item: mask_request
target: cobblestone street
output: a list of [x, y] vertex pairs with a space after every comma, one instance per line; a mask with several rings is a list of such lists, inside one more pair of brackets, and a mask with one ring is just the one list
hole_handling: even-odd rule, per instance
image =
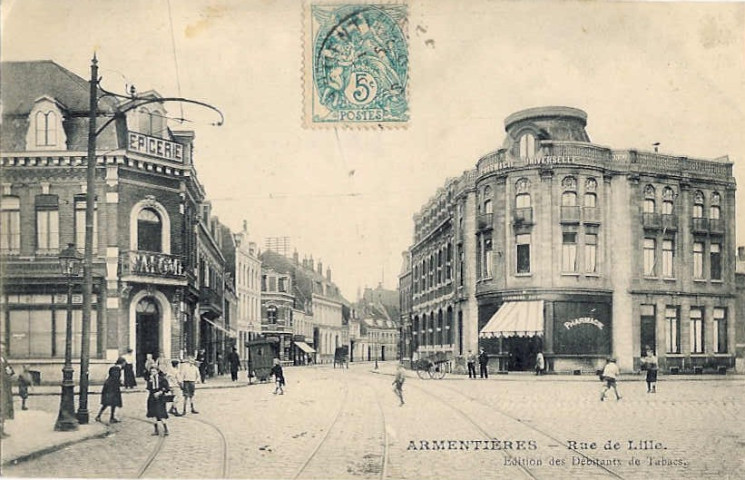
[[[386, 363], [375, 373], [371, 364], [357, 364], [345, 370], [323, 366], [287, 369], [287, 387], [284, 395], [273, 395], [273, 383], [226, 389], [198, 388], [196, 402], [200, 414], [169, 419], [170, 436], [152, 437], [152, 425], [144, 419], [145, 393], [125, 394], [121, 424], [111, 425], [108, 437], [88, 440], [19, 464], [4, 466], [2, 474], [7, 477], [221, 478], [323, 478], [342, 479], [491, 478], [739, 478], [745, 465], [745, 378], [686, 380], [661, 378], [658, 394], [646, 394], [644, 381], [628, 380], [619, 382], [622, 400], [599, 401], [601, 383], [588, 378], [519, 375], [499, 376], [485, 380], [471, 380], [452, 375], [444, 380], [420, 380], [410, 372], [404, 387], [406, 404], [400, 408], [391, 388], [393, 365]], [[31, 408], [56, 412], [58, 396], [31, 396]], [[91, 408], [98, 408], [98, 398], [92, 397]]]

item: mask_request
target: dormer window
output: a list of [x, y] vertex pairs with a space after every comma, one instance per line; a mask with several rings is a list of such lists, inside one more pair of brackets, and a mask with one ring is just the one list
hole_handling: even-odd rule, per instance
[[58, 103], [51, 98], [45, 96], [36, 101], [29, 115], [29, 125], [26, 136], [26, 149], [30, 151], [37, 150], [60, 150], [66, 147], [66, 136], [62, 124], [63, 116]]
[[148, 135], [158, 137], [162, 137], [164, 128], [163, 121], [163, 114], [154, 110], [152, 111], [142, 106], [139, 110], [139, 132]]
[[521, 159], [525, 159], [534, 157], [535, 153], [535, 135], [528, 133], [522, 136], [520, 140], [520, 146], [519, 155]]

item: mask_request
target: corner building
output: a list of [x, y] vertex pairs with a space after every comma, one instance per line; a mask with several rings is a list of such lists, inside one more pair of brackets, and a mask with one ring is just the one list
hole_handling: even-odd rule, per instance
[[[450, 260], [458, 271], [455, 297], [468, 307], [471, 279], [476, 308], [466, 308], [462, 328], [456, 328], [458, 338], [467, 339], [468, 348], [475, 348], [475, 335], [490, 355], [491, 369], [521, 370], [532, 369], [536, 352], [543, 351], [551, 371], [594, 370], [601, 368], [607, 355], [617, 356], [621, 370], [638, 370], [645, 345], [654, 348], [663, 371], [691, 371], [735, 367], [735, 183], [729, 158], [699, 159], [632, 150], [616, 150], [591, 143], [586, 131], [587, 113], [569, 107], [540, 107], [514, 113], [505, 120], [506, 137], [501, 148], [479, 159], [474, 172], [464, 172], [459, 184], [473, 176], [473, 209], [463, 195], [452, 214], [463, 230], [452, 259], [446, 254], [443, 265], [447, 276]], [[429, 286], [432, 260], [436, 279], [440, 263], [439, 256], [427, 258], [418, 279], [416, 255], [420, 242], [412, 246], [414, 284]], [[449, 226], [429, 233], [428, 242], [448, 244]], [[429, 318], [419, 334], [429, 335]], [[439, 318], [436, 314], [433, 332], [436, 336]]]

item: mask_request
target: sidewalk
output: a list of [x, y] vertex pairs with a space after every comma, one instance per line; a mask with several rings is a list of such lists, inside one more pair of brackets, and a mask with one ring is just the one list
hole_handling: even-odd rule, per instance
[[39, 410], [24, 410], [16, 409], [13, 420], [5, 421], [5, 430], [10, 436], [1, 441], [1, 454], [2, 465], [13, 464], [31, 459], [45, 454], [88, 439], [106, 436], [108, 432], [107, 426], [101, 423], [93, 422], [87, 425], [80, 425], [77, 430], [69, 432], [58, 432], [53, 430], [58, 415]]
[[[86, 425], [80, 425], [77, 431], [61, 432], [54, 431], [57, 414], [37, 409], [23, 410], [15, 403], [14, 419], [5, 422], [5, 430], [10, 436], [0, 441], [0, 466], [23, 462], [86, 440], [106, 436], [109, 432], [107, 424], [92, 421]], [[236, 382], [232, 382], [229, 375], [210, 378], [203, 384], [197, 384], [197, 389], [215, 389], [247, 387], [248, 383], [244, 370]], [[31, 387], [29, 396], [60, 396], [60, 385], [40, 385]], [[122, 389], [123, 395], [146, 392], [145, 383], [142, 379], [138, 379], [138, 386], [132, 389]], [[102, 385], [93, 385], [89, 390], [89, 399], [100, 395]], [[17, 397], [17, 390], [14, 385], [14, 397]], [[79, 390], [76, 385], [76, 400]]]
[[[551, 373], [538, 376], [532, 371], [519, 372], [497, 373], [490, 372], [488, 380], [507, 381], [531, 381], [550, 382], [554, 381], [569, 382], [598, 382], [600, 377], [591, 373], [584, 373], [580, 375], [575, 375], [568, 373]], [[727, 375], [713, 374], [685, 375], [659, 375], [660, 381], [701, 381], [705, 380], [728, 381], [738, 381], [745, 382], [745, 375], [729, 373]], [[398, 362], [392, 361], [388, 362], [379, 362], [379, 368], [369, 367], [369, 372], [387, 375], [394, 375]], [[619, 381], [637, 381], [644, 382], [646, 378], [644, 372], [640, 373], [622, 373], [619, 377]], [[460, 381], [469, 379], [468, 374], [447, 373], [444, 380]], [[416, 370], [405, 369], [405, 375], [409, 378], [418, 378]]]

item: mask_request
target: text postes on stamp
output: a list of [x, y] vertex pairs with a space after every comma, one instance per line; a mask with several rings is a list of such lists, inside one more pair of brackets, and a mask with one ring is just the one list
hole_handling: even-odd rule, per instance
[[408, 22], [406, 4], [316, 4], [312, 3], [305, 8], [304, 75], [304, 126], [363, 126], [400, 127], [409, 121], [408, 83], [409, 79]]

